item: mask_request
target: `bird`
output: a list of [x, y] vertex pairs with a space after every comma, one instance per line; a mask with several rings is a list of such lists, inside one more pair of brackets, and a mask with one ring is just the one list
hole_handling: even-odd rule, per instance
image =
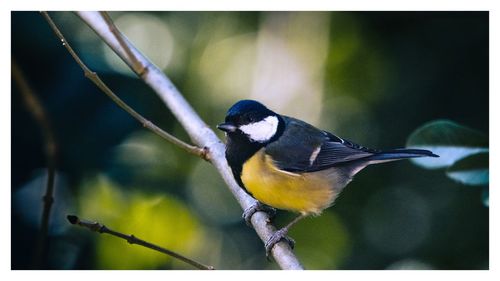
[[252, 100], [240, 100], [228, 109], [223, 123], [216, 126], [225, 133], [226, 139], [225, 157], [236, 181], [243, 190], [255, 199], [256, 203], [243, 212], [243, 217], [249, 226], [252, 215], [258, 211], [266, 211], [273, 217], [276, 208], [299, 214], [290, 223], [275, 232], [265, 243], [266, 254], [268, 258], [275, 244], [283, 240], [293, 248], [295, 243], [293, 239], [287, 236], [289, 229], [300, 220], [308, 216], [318, 216], [325, 209], [333, 205], [336, 198], [357, 173], [369, 165], [403, 159], [418, 157], [440, 157], [428, 150], [403, 148], [386, 150], [371, 149], [317, 128], [301, 120], [274, 112], [258, 101]]

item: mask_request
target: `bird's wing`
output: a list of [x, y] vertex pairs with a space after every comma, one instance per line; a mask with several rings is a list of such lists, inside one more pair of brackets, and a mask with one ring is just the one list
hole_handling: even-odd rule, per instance
[[276, 166], [283, 170], [293, 172], [311, 172], [325, 169], [348, 162], [371, 156], [378, 152], [375, 150], [369, 149], [338, 137], [332, 134], [318, 129], [302, 121], [288, 117], [284, 117], [287, 126], [285, 131], [281, 137], [274, 142], [267, 145], [265, 151], [273, 160]]

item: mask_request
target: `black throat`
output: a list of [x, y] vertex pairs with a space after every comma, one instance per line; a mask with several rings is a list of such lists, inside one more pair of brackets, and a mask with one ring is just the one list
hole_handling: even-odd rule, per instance
[[250, 195], [253, 195], [247, 191], [241, 179], [241, 176], [243, 165], [246, 161], [252, 157], [255, 153], [268, 144], [273, 142], [279, 138], [282, 135], [285, 128], [285, 123], [282, 117], [278, 115], [278, 121], [279, 119], [278, 128], [276, 134], [268, 141], [264, 143], [257, 142], [253, 142], [248, 139], [246, 135], [239, 130], [233, 133], [228, 133], [227, 136], [226, 153], [225, 153], [228, 163], [232, 170], [235, 179], [242, 188]]

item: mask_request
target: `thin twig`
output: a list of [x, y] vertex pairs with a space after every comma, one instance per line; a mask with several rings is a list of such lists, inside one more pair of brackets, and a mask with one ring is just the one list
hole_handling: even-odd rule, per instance
[[12, 76], [19, 89], [24, 101], [25, 105], [39, 126], [43, 136], [45, 145], [45, 151], [47, 162], [47, 178], [45, 194], [43, 197], [44, 204], [42, 213], [40, 229], [34, 259], [34, 268], [40, 269], [44, 267], [43, 262], [47, 260], [46, 258], [48, 251], [48, 233], [50, 213], [54, 200], [53, 196], [54, 190], [55, 169], [57, 156], [57, 148], [55, 136], [48, 116], [33, 90], [21, 70], [16, 61], [12, 59], [11, 68], [12, 66]]
[[206, 148], [201, 148], [186, 143], [172, 135], [164, 131], [138, 113], [129, 106], [115, 94], [113, 92], [100, 78], [97, 74], [89, 69], [83, 62], [72, 48], [56, 25], [48, 14], [47, 12], [41, 12], [44, 17], [45, 18], [56, 35], [61, 40], [62, 44], [67, 50], [84, 72], [84, 75], [90, 80], [110, 98], [119, 106], [131, 115], [145, 127], [168, 141], [190, 153], [198, 156], [206, 160], [209, 160]]
[[125, 240], [131, 244], [136, 244], [162, 253], [182, 261], [195, 267], [199, 269], [206, 270], [214, 270], [214, 267], [205, 265], [191, 259], [183, 256], [177, 253], [161, 247], [149, 242], [142, 240], [138, 238], [133, 235], [127, 235], [117, 231], [108, 228], [104, 225], [98, 222], [94, 222], [80, 219], [76, 216], [72, 215], [67, 216], [68, 221], [72, 224], [81, 226], [87, 228], [92, 231], [100, 233], [105, 233], [121, 238]]

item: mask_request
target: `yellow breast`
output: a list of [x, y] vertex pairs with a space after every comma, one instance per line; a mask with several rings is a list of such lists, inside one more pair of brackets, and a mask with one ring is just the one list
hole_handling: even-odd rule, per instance
[[337, 195], [331, 181], [320, 172], [310, 173], [293, 173], [280, 170], [273, 163], [271, 158], [265, 154], [263, 148], [243, 164], [241, 179], [244, 184], [246, 189], [259, 201], [275, 208], [288, 210], [305, 214], [318, 214], [325, 208], [329, 207], [333, 202]]

